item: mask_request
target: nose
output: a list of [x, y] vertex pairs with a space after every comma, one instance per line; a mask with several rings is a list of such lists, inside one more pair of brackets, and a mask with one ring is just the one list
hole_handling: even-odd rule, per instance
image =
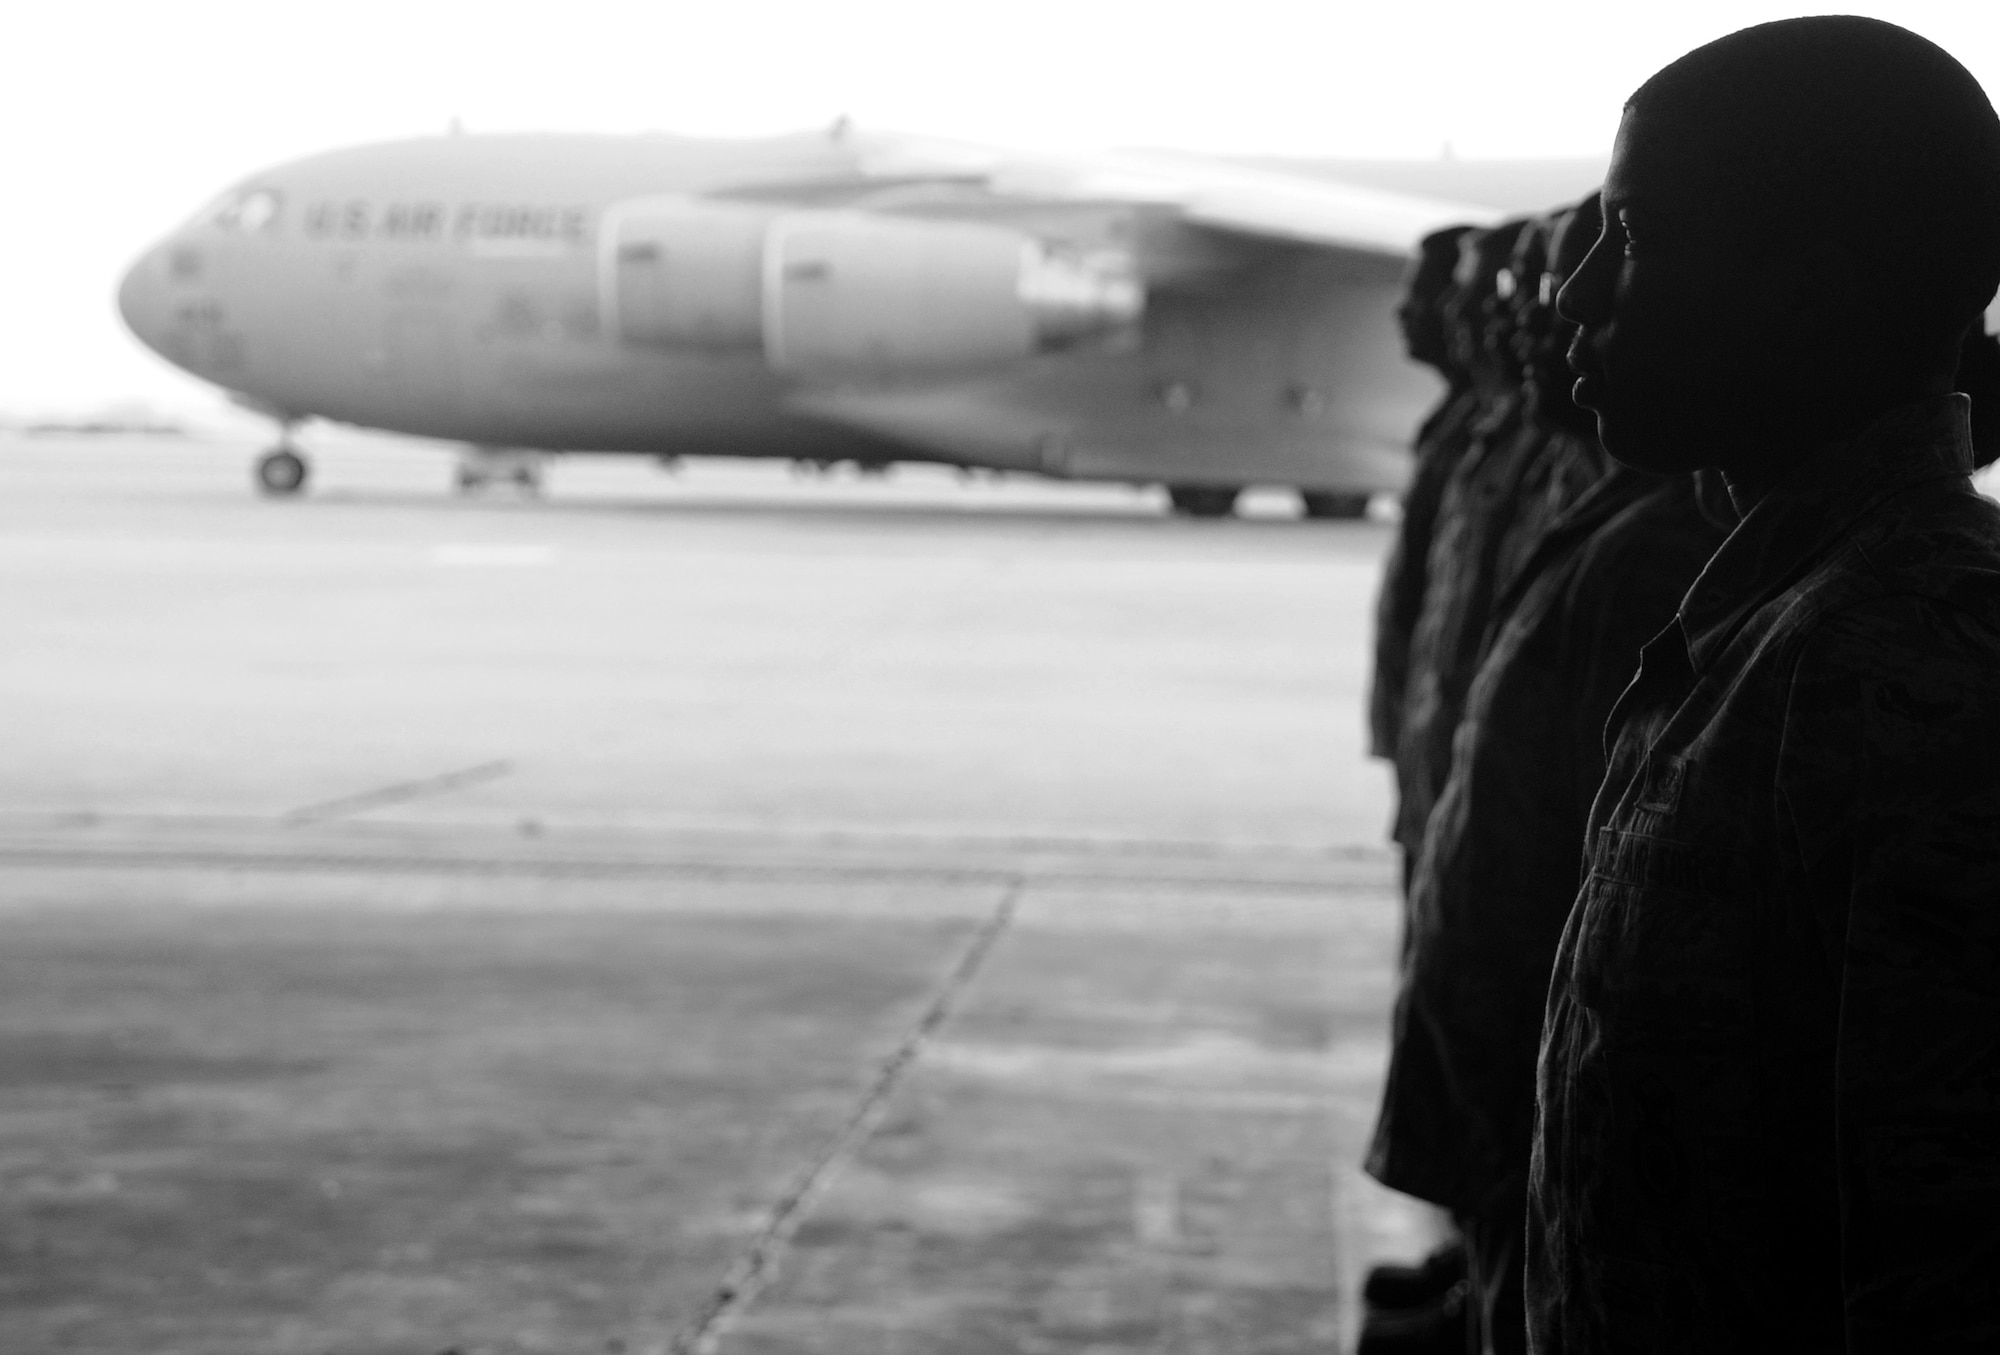
[[159, 348], [158, 336], [166, 310], [166, 280], [160, 276], [160, 251], [148, 250], [128, 270], [118, 286], [118, 312], [134, 336], [148, 348]]
[[139, 258], [126, 272], [118, 287], [117, 306], [124, 323], [138, 340], [157, 351], [161, 348], [161, 337], [166, 329], [167, 311], [166, 248], [162, 246], [150, 250]]
[[1574, 325], [1587, 325], [1603, 320], [1603, 309], [1609, 295], [1607, 285], [1615, 276], [1605, 244], [1606, 236], [1600, 236], [1566, 281], [1557, 289], [1555, 309], [1560, 318]]

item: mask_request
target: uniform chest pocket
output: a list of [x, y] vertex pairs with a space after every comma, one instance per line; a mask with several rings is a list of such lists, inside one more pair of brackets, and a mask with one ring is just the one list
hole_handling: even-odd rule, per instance
[[1754, 1012], [1755, 932], [1751, 899], [1725, 885], [1711, 860], [1691, 845], [1625, 831], [1600, 842], [1582, 895], [1573, 977], [1578, 993], [1608, 1026], [1637, 1041], [1726, 1038], [1751, 1026]]
[[1637, 799], [1637, 808], [1643, 812], [1656, 815], [1672, 815], [1678, 811], [1691, 764], [1689, 759], [1683, 756], [1649, 759]]

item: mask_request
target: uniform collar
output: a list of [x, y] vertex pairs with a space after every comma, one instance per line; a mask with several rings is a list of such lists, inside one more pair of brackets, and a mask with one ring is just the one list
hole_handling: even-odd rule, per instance
[[1654, 475], [1629, 468], [1601, 456], [1606, 469], [1554, 523], [1553, 532], [1592, 531], [1640, 499], [1659, 489], [1675, 483], [1676, 477]]
[[1522, 399], [1518, 394], [1511, 393], [1482, 400], [1473, 426], [1481, 435], [1489, 437], [1513, 424], [1521, 413]]
[[1922, 399], [1891, 410], [1852, 439], [1832, 444], [1804, 460], [1753, 506], [1709, 562], [1684, 600], [1678, 618], [1694, 671], [1701, 671], [1734, 633], [1745, 616], [1793, 580], [1807, 563], [1820, 556], [1890, 496], [1933, 479], [1968, 476], [1972, 468], [1968, 397], [1954, 394]]

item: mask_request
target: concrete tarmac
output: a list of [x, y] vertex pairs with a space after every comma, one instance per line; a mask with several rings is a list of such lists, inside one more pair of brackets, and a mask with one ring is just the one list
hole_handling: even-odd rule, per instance
[[545, 499], [449, 495], [446, 457], [420, 443], [327, 433], [307, 498], [264, 502], [248, 489], [249, 445], [188, 439], [0, 438], [0, 693], [11, 728], [0, 795], [0, 1349], [232, 1353], [1328, 1350], [1352, 1331], [1351, 1283], [1372, 1256], [1421, 1247], [1423, 1224], [1353, 1170], [1379, 1081], [1395, 931], [1386, 776], [1360, 756], [1367, 623], [1386, 527], [1295, 522], [1274, 498], [1237, 523], [1182, 523], [1136, 490], [956, 482], [939, 471], [795, 482], [780, 468], [704, 462], [671, 479], [643, 462], [560, 461]]

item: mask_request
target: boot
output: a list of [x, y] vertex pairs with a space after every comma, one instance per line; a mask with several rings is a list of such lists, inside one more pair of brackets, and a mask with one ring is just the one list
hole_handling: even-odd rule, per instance
[[1463, 1240], [1455, 1240], [1440, 1247], [1416, 1265], [1386, 1264], [1372, 1268], [1366, 1278], [1361, 1296], [1370, 1309], [1393, 1310], [1420, 1308], [1435, 1302], [1468, 1274]]
[[1356, 1346], [1356, 1355], [1465, 1355], [1470, 1345], [1469, 1285], [1461, 1280], [1431, 1304], [1420, 1308], [1370, 1311], [1365, 1320]]

